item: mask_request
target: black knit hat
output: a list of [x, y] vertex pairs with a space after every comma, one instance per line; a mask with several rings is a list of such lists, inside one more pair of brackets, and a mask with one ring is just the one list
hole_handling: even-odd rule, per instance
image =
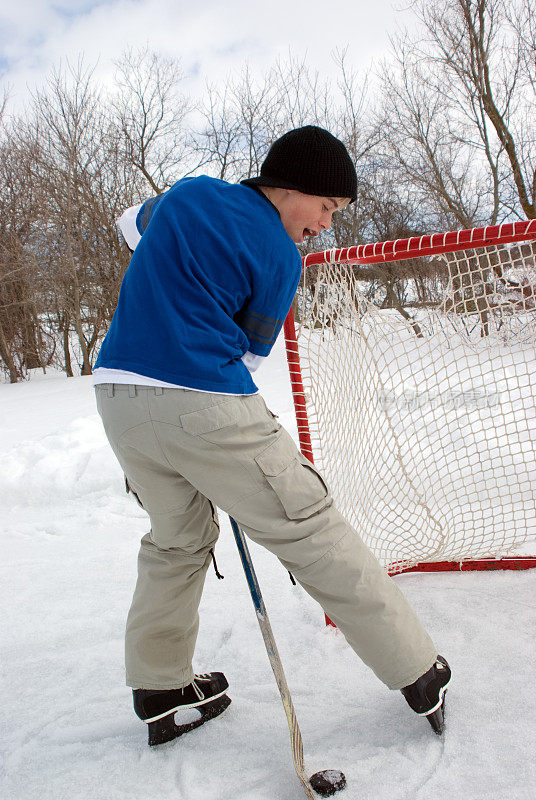
[[289, 131], [273, 143], [262, 165], [259, 176], [241, 181], [245, 185], [278, 187], [297, 190], [306, 194], [331, 197], [349, 198], [355, 202], [357, 195], [357, 177], [354, 165], [344, 144], [330, 133], [319, 127], [311, 125]]

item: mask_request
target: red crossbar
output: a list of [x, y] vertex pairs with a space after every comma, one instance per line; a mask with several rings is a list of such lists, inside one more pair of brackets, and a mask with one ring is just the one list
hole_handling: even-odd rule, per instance
[[304, 267], [316, 264], [327, 263], [366, 264], [400, 260], [449, 252], [465, 249], [482, 247], [528, 240], [536, 238], [536, 219], [526, 221], [440, 233], [411, 238], [372, 243], [344, 248], [327, 250], [307, 255], [303, 260]]

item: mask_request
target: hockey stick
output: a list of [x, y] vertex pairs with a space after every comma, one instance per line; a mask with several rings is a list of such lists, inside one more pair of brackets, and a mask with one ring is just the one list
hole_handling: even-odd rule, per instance
[[305, 768], [302, 738], [282, 664], [276, 645], [266, 609], [244, 534], [234, 519], [230, 517], [231, 524], [261, 631], [269, 658], [286, 714], [290, 733], [292, 754], [294, 766], [306, 794], [311, 800], [316, 800], [312, 788], [319, 794], [327, 797], [346, 786], [346, 778], [342, 772], [335, 770], [326, 770], [315, 773], [308, 780]]

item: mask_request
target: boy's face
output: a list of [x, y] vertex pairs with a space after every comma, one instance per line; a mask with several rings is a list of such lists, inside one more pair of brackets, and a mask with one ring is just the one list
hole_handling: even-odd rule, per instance
[[350, 198], [325, 197], [305, 194], [295, 190], [279, 190], [279, 195], [275, 204], [280, 214], [283, 225], [287, 233], [296, 244], [301, 244], [307, 236], [316, 236], [322, 231], [331, 228], [332, 216], [334, 212], [343, 208], [350, 202]]

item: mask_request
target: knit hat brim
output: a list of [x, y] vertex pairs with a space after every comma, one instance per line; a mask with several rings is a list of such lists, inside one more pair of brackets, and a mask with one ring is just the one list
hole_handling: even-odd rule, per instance
[[300, 191], [299, 187], [293, 183], [275, 178], [270, 178], [266, 176], [259, 176], [251, 178], [245, 179], [239, 182], [244, 185], [259, 186], [267, 186], [277, 188], [291, 189]]

